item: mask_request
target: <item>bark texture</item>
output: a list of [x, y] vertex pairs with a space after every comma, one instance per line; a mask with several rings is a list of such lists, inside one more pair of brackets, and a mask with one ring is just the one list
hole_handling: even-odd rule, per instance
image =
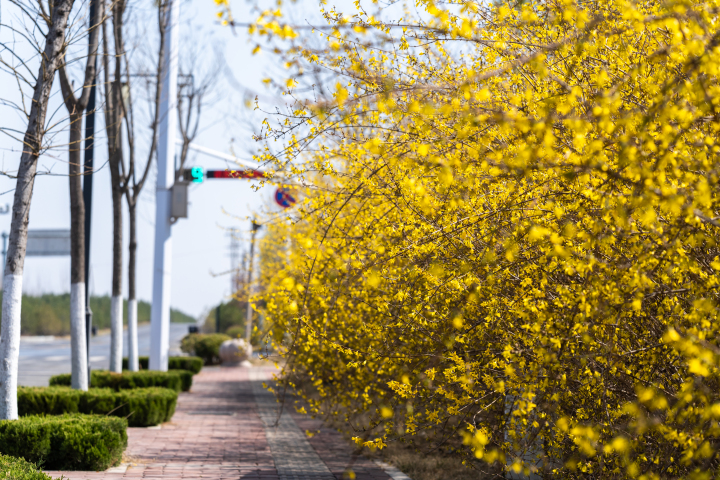
[[62, 59], [68, 18], [73, 5], [73, 0], [58, 0], [54, 5], [42, 55], [39, 70], [28, 117], [28, 121], [18, 173], [13, 203], [9, 241], [4, 276], [4, 287], [7, 293], [3, 297], [3, 306], [0, 345], [0, 419], [17, 419], [17, 370], [19, 351], [19, 343], [22, 279], [26, 249], [30, 207], [38, 159], [45, 130], [45, 123], [49, 99], [56, 71]]
[[[112, 272], [112, 293], [111, 320], [111, 359], [110, 370], [114, 372], [121, 372], [121, 365], [114, 361], [114, 356], [118, 350], [122, 353], [122, 340], [123, 330], [122, 307], [122, 224], [122, 191], [119, 180], [112, 178], [118, 175], [111, 166], [112, 195], [113, 211], [113, 249]], [[118, 148], [115, 152], [115, 155], [122, 156], [122, 149]], [[116, 305], [116, 299], [119, 299], [119, 309]]]
[[129, 226], [128, 269], [128, 351], [129, 369], [136, 372], [139, 368], [138, 361], [137, 313], [136, 288], [136, 260], [137, 248], [136, 225], [136, 198], [130, 199], [131, 195], [129, 191], [127, 195], [128, 205]]

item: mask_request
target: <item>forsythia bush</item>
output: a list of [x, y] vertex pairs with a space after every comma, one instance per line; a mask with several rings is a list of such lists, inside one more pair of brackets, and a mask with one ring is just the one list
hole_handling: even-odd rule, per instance
[[[357, 2], [353, 14], [323, 9], [326, 26], [302, 30], [285, 23], [279, 11], [266, 11], [250, 30], [284, 53], [295, 75], [286, 83], [289, 109], [277, 122], [265, 121], [261, 136], [268, 147], [258, 159], [286, 172], [304, 200], [284, 218], [270, 220], [262, 248], [263, 298], [275, 341], [288, 359], [281, 382], [296, 389], [308, 400], [312, 413], [345, 419], [360, 444], [380, 448], [393, 439], [423, 438], [439, 446], [456, 442], [469, 468], [535, 473], [546, 478], [716, 478], [720, 464], [720, 396], [718, 290], [720, 214], [719, 194], [720, 56], [719, 2], [605, 0], [601, 1], [447, 2], [416, 0], [404, 10]], [[331, 76], [331, 88], [315, 82]]]
[[52, 480], [52, 478], [44, 473], [33, 464], [21, 458], [17, 458], [7, 455], [0, 454], [0, 480]]

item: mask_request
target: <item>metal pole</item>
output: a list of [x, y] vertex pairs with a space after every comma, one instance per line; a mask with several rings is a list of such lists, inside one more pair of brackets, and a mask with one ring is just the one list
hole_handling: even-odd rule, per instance
[[252, 223], [251, 240], [249, 258], [248, 276], [247, 287], [248, 291], [247, 300], [246, 323], [246, 343], [248, 347], [248, 351], [250, 351], [252, 327], [252, 308], [251, 304], [252, 288], [252, 278], [253, 270], [254, 250], [256, 231], [262, 226], [253, 219]]
[[222, 304], [220, 304], [216, 309], [216, 313], [215, 317], [216, 323], [216, 333], [220, 333], [220, 324], [221, 312], [221, 308]]
[[[96, 95], [96, 88], [97, 74], [92, 83], [87, 109], [85, 132], [84, 166], [83, 189], [83, 199], [85, 210], [84, 226], [85, 232], [84, 236], [85, 250], [85, 272], [86, 326], [86, 337], [88, 380], [88, 387], [91, 382], [90, 347], [92, 332], [92, 312], [90, 306], [90, 294], [89, 290], [90, 282], [90, 251], [93, 178], [94, 146]], [[96, 18], [97, 0], [90, 0], [90, 24]], [[97, 70], [97, 56], [94, 56], [95, 70]]]
[[151, 314], [151, 338], [149, 370], [167, 371], [168, 365], [172, 249], [171, 232], [171, 210], [172, 192], [175, 176], [174, 166], [176, 129], [177, 123], [176, 107], [177, 91], [179, 15], [180, 0], [169, 0], [169, 10], [165, 33], [166, 37], [161, 92], [159, 141], [157, 151], [158, 173], [157, 177], [153, 285], [153, 294]]

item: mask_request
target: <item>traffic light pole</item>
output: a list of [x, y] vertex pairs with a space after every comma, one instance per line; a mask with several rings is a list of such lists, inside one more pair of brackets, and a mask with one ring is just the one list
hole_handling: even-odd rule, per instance
[[157, 153], [158, 173], [157, 179], [153, 285], [153, 295], [151, 311], [151, 343], [149, 365], [150, 370], [167, 371], [168, 367], [171, 280], [172, 253], [171, 222], [172, 189], [175, 178], [175, 139], [177, 127], [176, 103], [177, 97], [179, 14], [180, 0], [169, 0], [169, 10], [165, 33], [166, 37], [161, 91], [159, 140]]

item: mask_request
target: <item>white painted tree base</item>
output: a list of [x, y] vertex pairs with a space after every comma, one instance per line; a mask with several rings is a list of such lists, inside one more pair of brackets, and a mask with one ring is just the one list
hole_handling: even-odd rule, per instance
[[85, 312], [86, 305], [85, 298], [85, 283], [71, 283], [70, 308], [71, 338], [71, 388], [88, 391], [88, 374], [87, 343]]
[[110, 357], [110, 371], [118, 373], [122, 373], [123, 329], [123, 303], [122, 296], [112, 296], [111, 301], [111, 334]]
[[138, 344], [137, 325], [137, 299], [130, 299], [128, 302], [128, 369], [131, 371], [138, 371], [139, 369]]
[[22, 275], [5, 275], [3, 279], [3, 295], [2, 304], [0, 350], [0, 420], [13, 420], [18, 418], [17, 395], [18, 365], [19, 358], [22, 285], [23, 281]]

